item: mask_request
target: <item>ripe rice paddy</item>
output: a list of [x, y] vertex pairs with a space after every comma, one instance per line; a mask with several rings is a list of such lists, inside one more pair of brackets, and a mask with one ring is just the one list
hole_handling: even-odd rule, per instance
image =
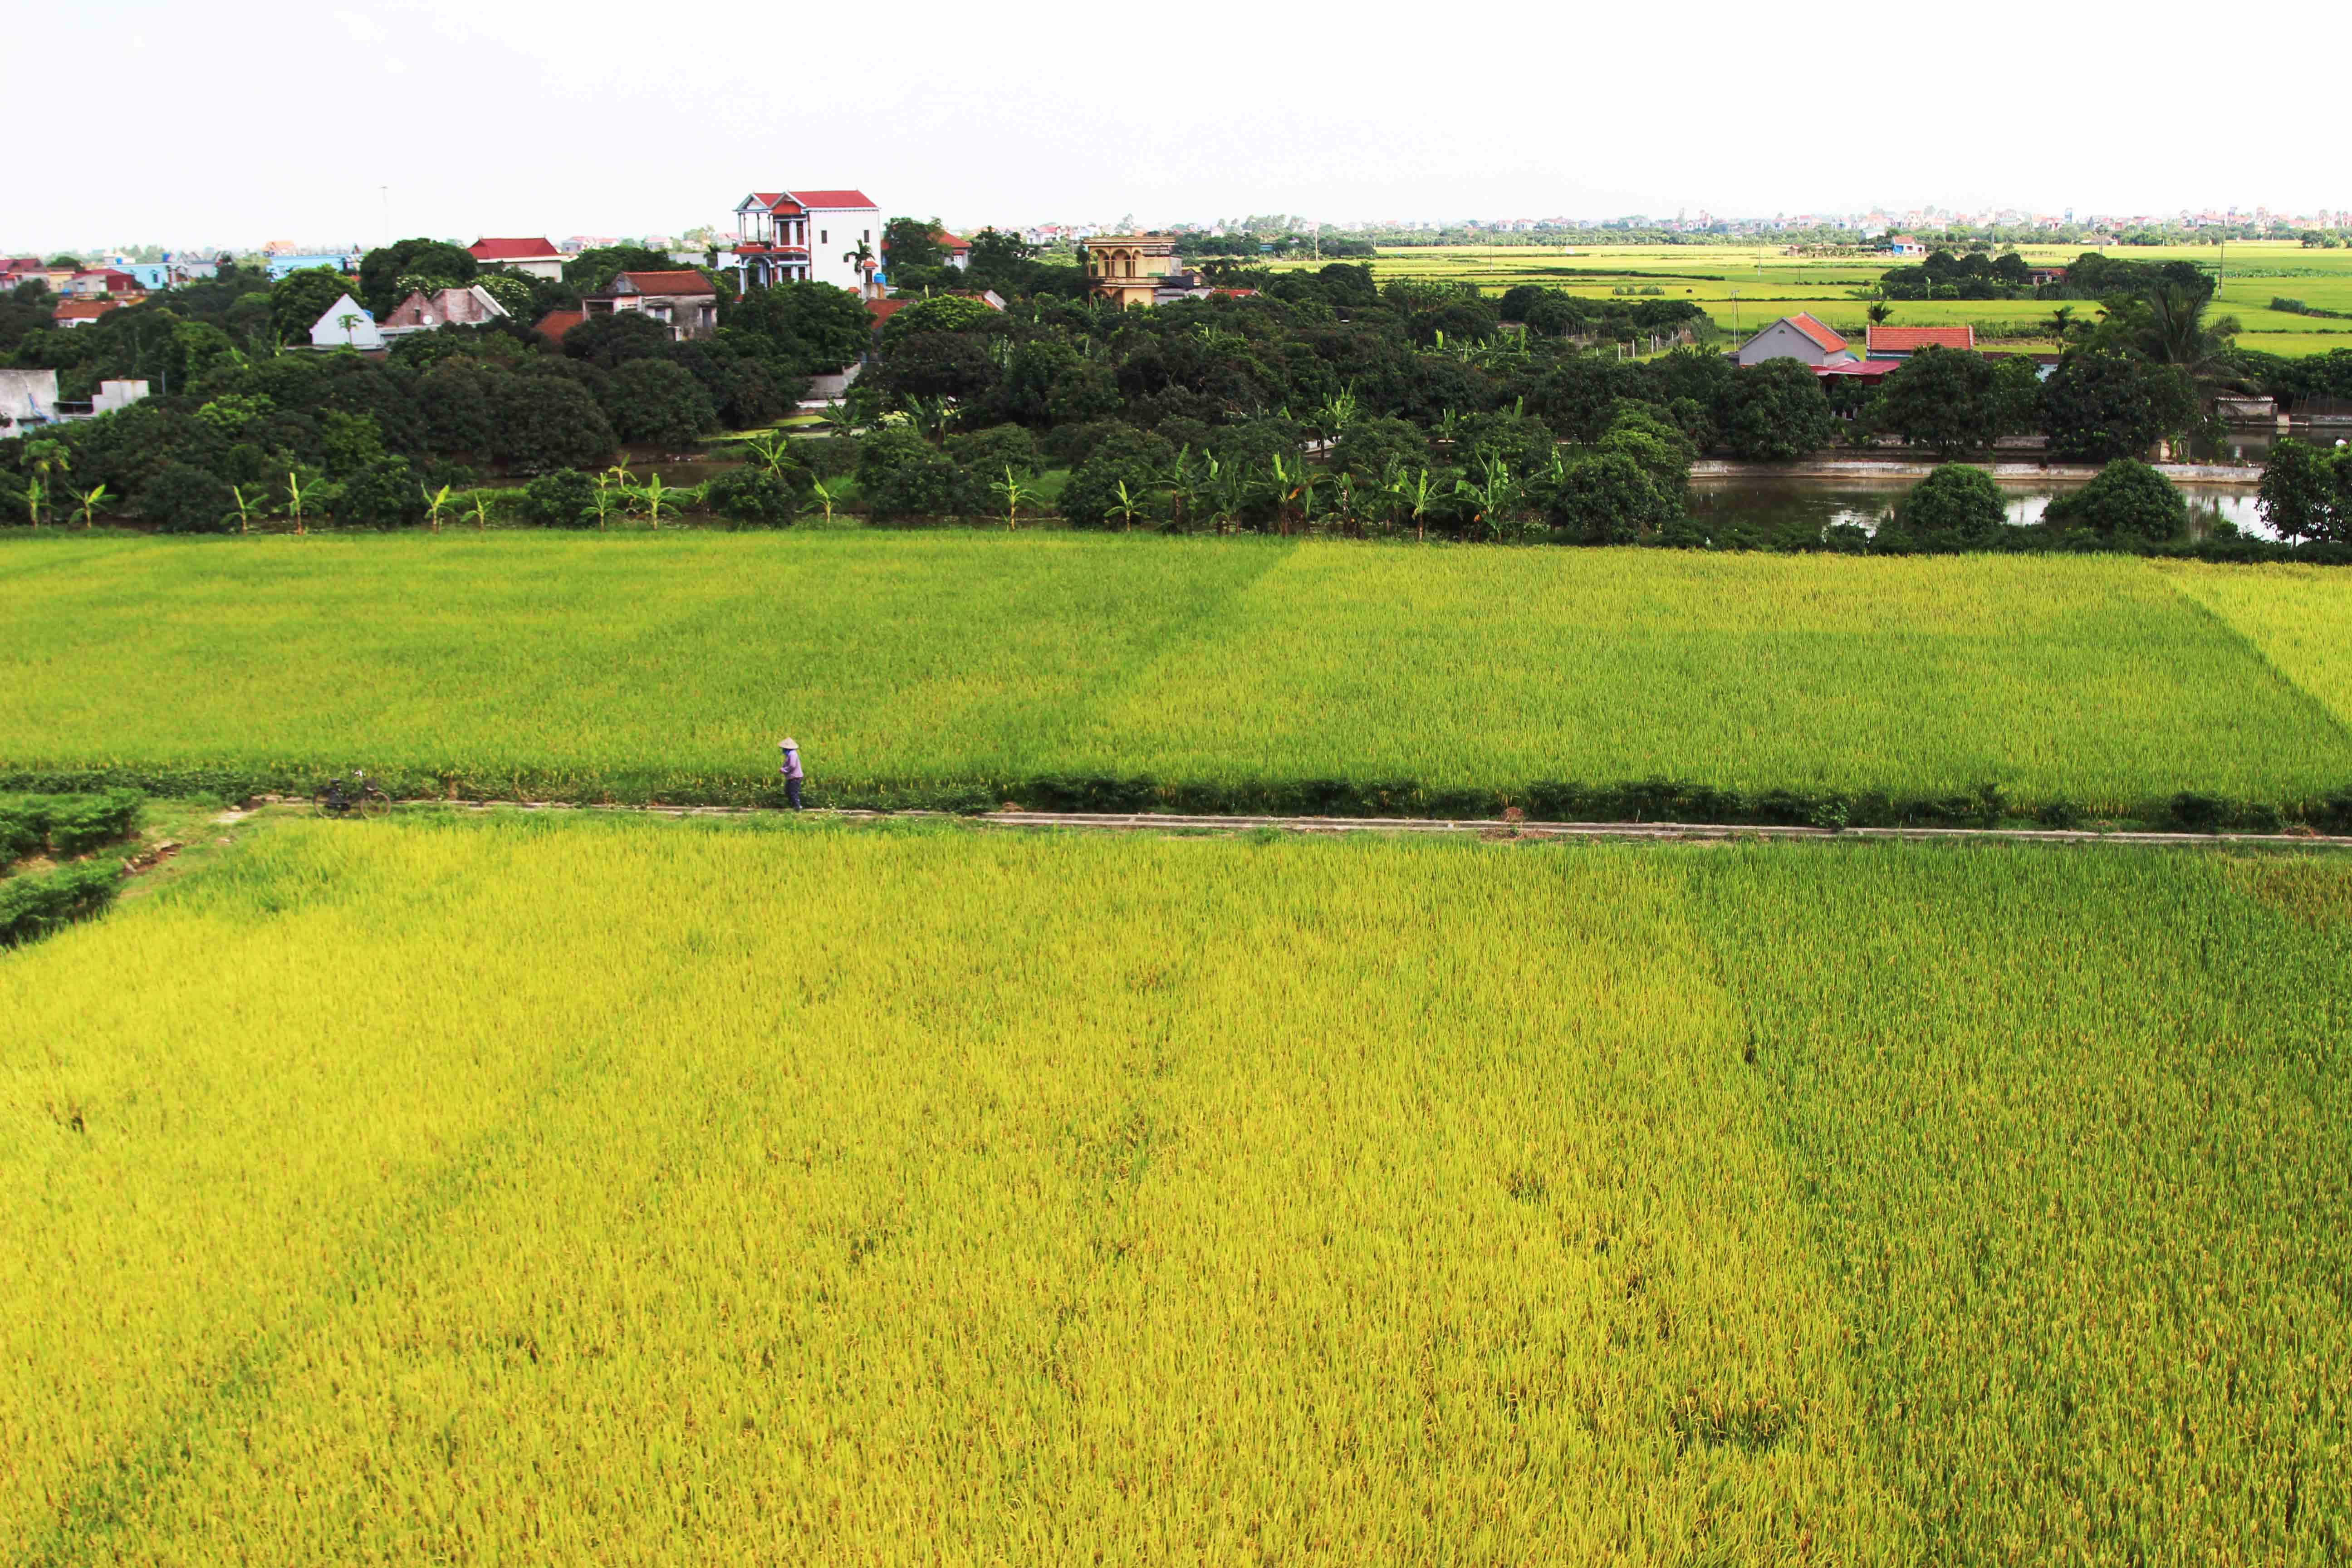
[[292, 1562], [2333, 1563], [2352, 1541], [2351, 882], [2337, 860], [1859, 845], [1650, 848], [979, 836], [965, 830], [429, 818], [370, 825], [280, 822], [176, 886], [0, 964], [0, 1560], [39, 1563]]
[[1145, 777], [1241, 802], [1330, 779], [1478, 794], [1487, 808], [1543, 780], [1601, 785], [1661, 776], [1714, 787], [1938, 796], [1996, 784], [2021, 808], [2060, 799], [2107, 816], [2193, 790], [2293, 807], [2352, 784], [2351, 595], [2341, 574], [2269, 568], [2184, 567], [2108, 557], [1852, 559], [947, 532], [936, 534], [340, 537], [178, 542], [40, 537], [0, 546], [0, 773], [223, 780], [303, 788], [359, 765], [417, 793], [741, 801], [769, 786], [779, 734], [803, 742], [816, 802], [851, 803], [964, 791], [992, 801], [1049, 776]]

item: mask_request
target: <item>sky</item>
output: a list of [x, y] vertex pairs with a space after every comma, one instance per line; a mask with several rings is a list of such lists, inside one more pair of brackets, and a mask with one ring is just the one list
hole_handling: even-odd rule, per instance
[[732, 206], [751, 189], [859, 187], [891, 215], [939, 216], [958, 229], [1046, 222], [1200, 222], [1277, 211], [1320, 220], [1777, 214], [1992, 205], [2125, 214], [2234, 205], [2295, 212], [2352, 207], [2352, 173], [2336, 136], [2266, 114], [2266, 104], [2332, 104], [2352, 25], [2342, 0], [2277, 0], [2252, 32], [2178, 6], [2047, 0], [2026, 17], [1941, 24], [1953, 7], [1720, 5], [1307, 5], [1272, 0], [1230, 8], [1034, 0], [1009, 7], [915, 0], [650, 6], [638, 0], [413, 0], [399, 7], [262, 0], [226, 10], [157, 0], [74, 0], [0, 50], [0, 85], [17, 149], [0, 182], [0, 253], [100, 245], [374, 245], [388, 237], [676, 234], [700, 223], [730, 227]]

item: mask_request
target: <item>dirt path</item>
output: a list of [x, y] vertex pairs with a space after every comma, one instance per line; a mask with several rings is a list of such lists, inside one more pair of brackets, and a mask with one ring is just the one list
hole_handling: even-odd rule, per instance
[[[1454, 819], [1059, 813], [1005, 810], [982, 814], [829, 810], [807, 812], [810, 818], [862, 821], [912, 819], [954, 820], [991, 827], [1238, 834], [1268, 829], [1302, 834], [1474, 835], [1492, 840], [1586, 840], [1675, 841], [1890, 839], [1917, 842], [1976, 840], [2036, 843], [2192, 847], [2222, 845], [2302, 848], [2352, 848], [2352, 835], [2189, 833], [1937, 826], [1845, 828], [1680, 823], [1561, 823], [1476, 819]], [[584, 805], [555, 802], [429, 800], [409, 804], [461, 811], [604, 811], [678, 816], [788, 816], [772, 807]]]

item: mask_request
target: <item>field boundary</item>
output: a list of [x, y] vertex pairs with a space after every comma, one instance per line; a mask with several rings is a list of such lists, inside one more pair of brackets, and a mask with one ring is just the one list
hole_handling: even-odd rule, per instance
[[[871, 822], [918, 820], [958, 822], [999, 828], [1062, 828], [1114, 832], [1171, 831], [1231, 835], [1270, 829], [1302, 834], [1472, 835], [1500, 840], [1732, 841], [1774, 839], [1817, 841], [1865, 839], [1923, 842], [1984, 840], [2056, 844], [2100, 844], [2191, 847], [2221, 845], [2352, 849], [2352, 835], [2223, 832], [2208, 834], [2137, 829], [2108, 830], [1976, 826], [1829, 827], [1687, 822], [1547, 822], [1490, 818], [1349, 817], [1153, 813], [950, 812], [919, 809], [814, 808], [800, 813], [768, 805], [643, 805], [509, 800], [462, 800], [424, 797], [401, 804], [468, 814], [498, 811], [620, 813], [681, 817], [759, 817]], [[302, 805], [294, 797], [265, 796], [268, 804]]]

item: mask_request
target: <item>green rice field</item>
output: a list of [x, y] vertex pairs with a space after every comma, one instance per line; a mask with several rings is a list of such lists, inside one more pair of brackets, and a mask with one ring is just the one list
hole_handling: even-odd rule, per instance
[[[1618, 289], [1659, 288], [1667, 298], [1695, 300], [1726, 331], [1750, 331], [1783, 315], [1807, 311], [1842, 332], [1862, 335], [1870, 300], [1854, 297], [1898, 262], [1884, 257], [1787, 257], [1778, 246], [1649, 246], [1574, 247], [1520, 246], [1411, 247], [1382, 250], [1373, 262], [1376, 278], [1474, 283], [1488, 294], [1529, 282], [1591, 297], [1609, 297]], [[2352, 312], [2352, 250], [2311, 250], [2287, 241], [2232, 243], [2218, 310], [2241, 320], [2242, 345], [2277, 354], [2308, 356], [2352, 346], [2352, 322], [2270, 310], [2273, 297], [2295, 298], [2315, 308]], [[2054, 309], [2050, 301], [1895, 301], [1892, 325], [1972, 325], [2007, 347], [2055, 347], [2036, 333]], [[2221, 260], [2216, 247], [2106, 247], [2105, 253], [2143, 261], [2186, 259], [2211, 268]], [[2025, 246], [2019, 251], [2032, 265], [2064, 265], [2087, 247]], [[2095, 317], [2096, 305], [2075, 301], [2077, 317]]]
[[329, 773], [363, 767], [415, 795], [751, 800], [771, 784], [778, 735], [802, 741], [818, 803], [966, 795], [989, 805], [1054, 777], [1147, 780], [1178, 798], [1225, 803], [1309, 797], [1323, 780], [1379, 786], [1398, 811], [1433, 810], [1436, 793], [1467, 791], [1469, 814], [1494, 812], [1545, 780], [1591, 785], [1660, 778], [1722, 788], [1934, 796], [1998, 785], [2021, 809], [2057, 800], [2115, 817], [2189, 790], [2293, 808], [2352, 785], [2352, 577], [2312, 568], [2230, 568], [2103, 558], [1806, 558], [1619, 551], [1549, 552], [960, 531], [925, 534], [309, 537], [198, 542], [47, 536], [0, 545], [0, 777], [308, 789]]
[[203, 870], [0, 963], [0, 1561], [21, 1564], [953, 1563], [2327, 1564], [2352, 1550], [2352, 879], [2340, 858], [1876, 844], [1646, 847], [997, 835], [960, 827], [436, 816], [367, 825], [266, 817]]

